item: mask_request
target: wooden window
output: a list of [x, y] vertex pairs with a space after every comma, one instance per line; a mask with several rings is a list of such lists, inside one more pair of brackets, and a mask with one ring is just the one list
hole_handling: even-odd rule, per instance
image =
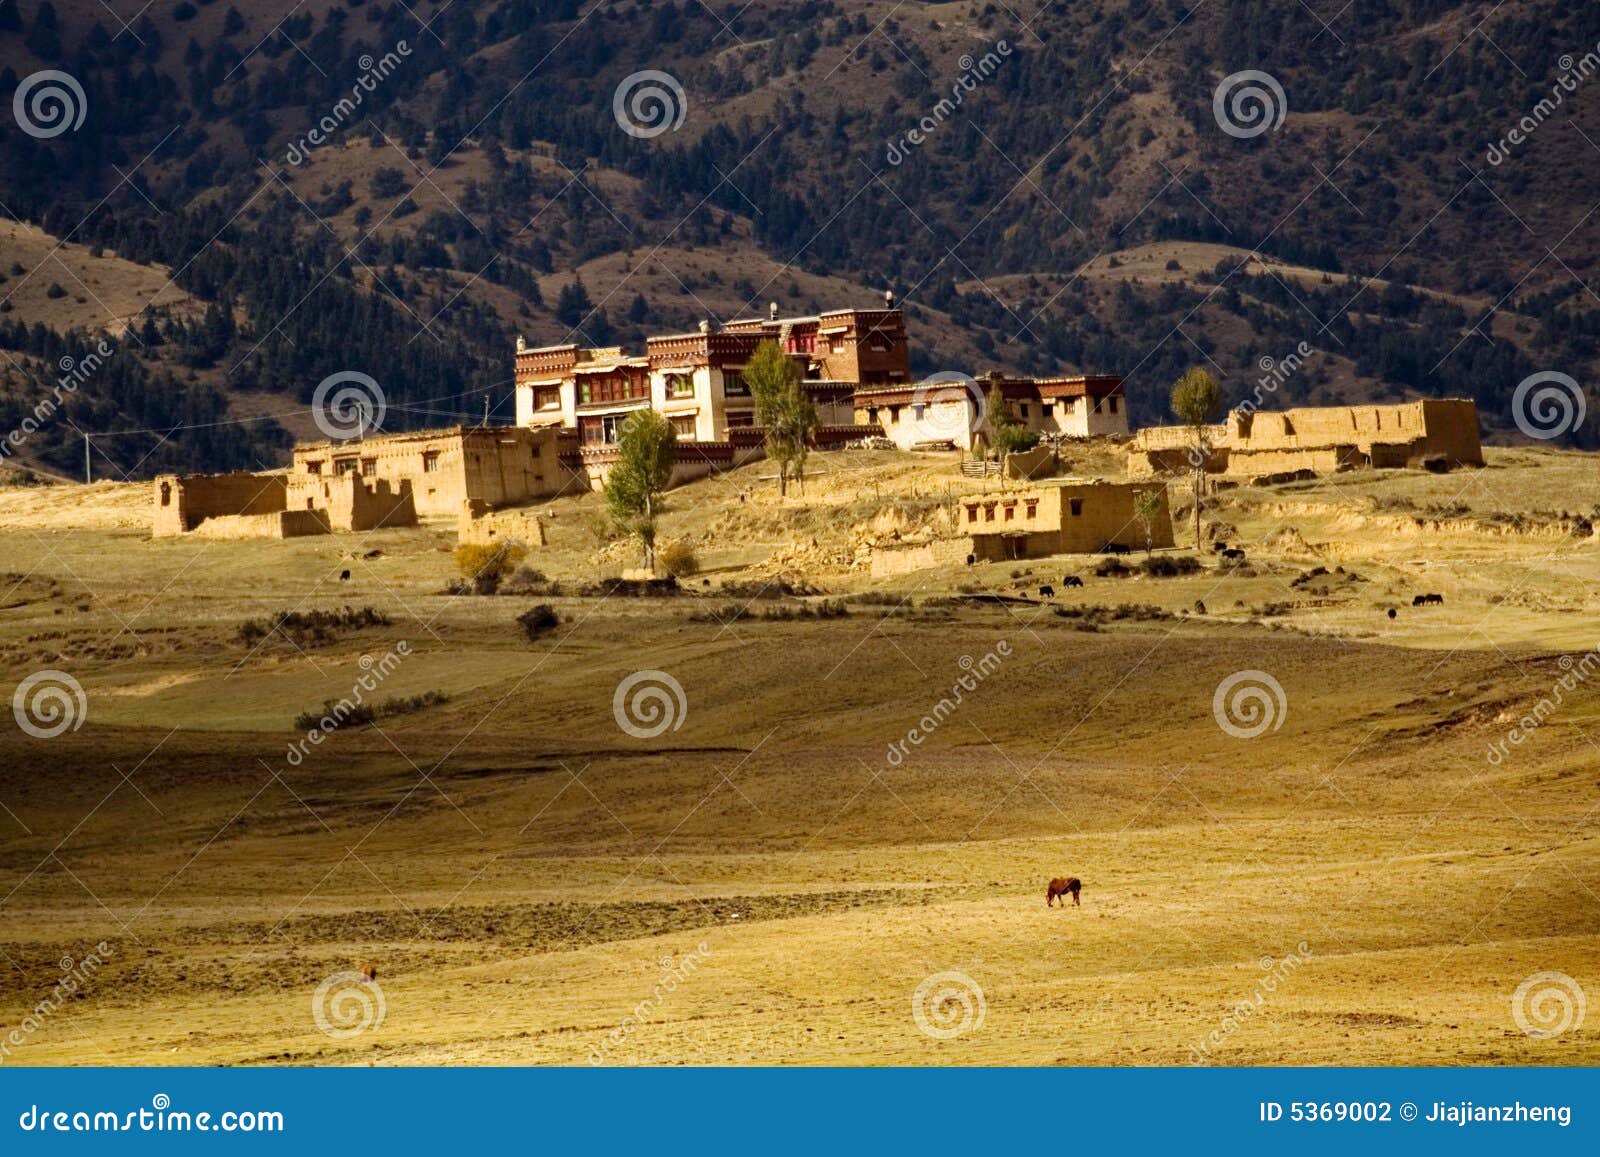
[[1110, 412], [1114, 414], [1118, 412], [1118, 400], [1116, 396], [1111, 396], [1109, 399], [1109, 404]]
[[695, 389], [692, 375], [681, 373], [667, 374], [665, 385], [667, 396], [677, 398], [693, 396]]
[[1037, 512], [1038, 504], [1037, 500], [1025, 500], [1025, 517], [1030, 520], [1037, 518]]
[[558, 387], [547, 387], [534, 390], [534, 405], [536, 409], [560, 408], [560, 392]]
[[974, 522], [978, 520], [978, 506], [974, 504], [966, 507], [968, 520]]
[[669, 420], [671, 425], [680, 440], [694, 440], [696, 436], [696, 417], [692, 415], [673, 416]]
[[739, 410], [737, 411], [729, 411], [726, 415], [726, 423], [729, 428], [748, 428], [754, 426], [754, 412], [747, 410]]
[[608, 376], [582, 380], [579, 385], [579, 400], [581, 404], [599, 404], [648, 399], [648, 384], [642, 379], [631, 376]]
[[1072, 516], [1080, 516], [1082, 513], [1082, 498], [1071, 498], [1069, 501], [1070, 512]]
[[984, 521], [993, 521], [995, 517], [995, 507], [993, 504], [985, 505], [984, 512]]
[[352, 457], [338, 458], [334, 460], [335, 474], [341, 476], [356, 473], [358, 466], [356, 458]]
[[748, 385], [740, 372], [725, 372], [723, 390], [724, 396], [731, 397], [748, 397], [750, 393]]
[[377, 458], [362, 458], [360, 464], [360, 473], [364, 476], [372, 476], [376, 474]]
[[322, 472], [323, 462], [320, 460], [306, 460], [304, 464], [305, 468], [307, 474], [320, 476]]
[[1004, 520], [1011, 521], [1015, 519], [1015, 506], [1012, 504], [1007, 504], [1004, 509]]
[[440, 451], [436, 450], [430, 450], [422, 452], [423, 473], [433, 473], [438, 471], [438, 466], [440, 455]]

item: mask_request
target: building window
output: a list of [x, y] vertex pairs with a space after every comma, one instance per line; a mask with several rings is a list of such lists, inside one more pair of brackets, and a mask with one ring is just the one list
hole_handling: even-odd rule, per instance
[[339, 476], [356, 473], [358, 466], [357, 460], [353, 457], [339, 458], [334, 460], [335, 473]]
[[638, 400], [648, 400], [648, 385], [645, 380], [630, 375], [600, 377], [595, 380], [582, 380], [578, 388], [579, 403], [592, 404], [622, 402]]
[[306, 473], [310, 475], [321, 476], [323, 464], [321, 460], [306, 460], [304, 464]]
[[1004, 521], [1010, 521], [1014, 520], [1015, 514], [1015, 505], [1009, 504], [1004, 507]]
[[1113, 396], [1109, 398], [1110, 408], [1110, 412], [1114, 414], [1118, 412], [1118, 401], [1117, 397]]
[[984, 521], [993, 521], [995, 516], [995, 507], [993, 504], [985, 505], [984, 512]]
[[888, 408], [889, 412], [889, 419], [891, 423], [898, 423], [901, 407], [896, 405], [892, 405]]
[[913, 416], [914, 420], [921, 421], [924, 416], [925, 408], [924, 404], [919, 403], [913, 405]]
[[1093, 408], [1094, 412], [1098, 413], [1102, 411], [1103, 399], [1096, 396], [1093, 401]]
[[754, 426], [754, 413], [748, 410], [728, 411], [725, 418], [728, 429], [739, 428], [749, 428]]
[[372, 476], [376, 474], [377, 458], [362, 458], [360, 465], [360, 473], [364, 476]]
[[739, 372], [729, 372], [724, 374], [724, 380], [723, 391], [725, 397], [748, 397], [750, 392], [747, 384]]
[[966, 506], [967, 517], [970, 522], [974, 522], [978, 520], [978, 506], [974, 504]]
[[695, 440], [696, 434], [696, 417], [692, 415], [683, 415], [681, 416], [674, 416], [669, 419], [671, 425], [680, 440]]
[[423, 451], [422, 460], [422, 468], [424, 473], [433, 473], [438, 471], [438, 465], [440, 452], [436, 450]]
[[560, 408], [560, 393], [559, 388], [540, 388], [534, 391], [534, 405], [536, 409]]
[[673, 398], [693, 396], [694, 392], [694, 384], [692, 376], [688, 374], [675, 373], [667, 375], [665, 384], [667, 396]]
[[1045, 401], [1041, 403], [1041, 411], [1043, 416], [1049, 418], [1053, 413], [1055, 404], [1051, 401]]
[[1025, 500], [1025, 517], [1030, 520], [1035, 519], [1037, 515], [1037, 510], [1038, 504], [1037, 500]]
[[171, 483], [163, 482], [160, 488], [160, 506], [166, 506], [170, 505], [171, 497]]
[[1080, 516], [1082, 512], [1082, 498], [1071, 498], [1069, 501], [1070, 512], [1072, 516]]
[[1026, 402], [1019, 404], [1019, 411], [1021, 419], [1025, 421], [1029, 418], [1029, 406]]

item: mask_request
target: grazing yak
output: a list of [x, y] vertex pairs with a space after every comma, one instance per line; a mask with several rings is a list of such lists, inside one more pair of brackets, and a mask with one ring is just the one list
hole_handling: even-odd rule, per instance
[[1437, 605], [1442, 605], [1444, 601], [1442, 595], [1433, 593], [1414, 595], [1412, 606], [1418, 606], [1434, 604]]
[[341, 571], [340, 577], [340, 581], [349, 581], [351, 577], [351, 572], [348, 568]]
[[1065, 575], [1062, 580], [1063, 587], [1083, 587], [1083, 581], [1079, 576], [1073, 575]]
[[1082, 886], [1080, 881], [1077, 877], [1051, 879], [1047, 889], [1047, 907], [1053, 907], [1057, 897], [1061, 898], [1063, 907], [1066, 907], [1066, 898], [1070, 894], [1073, 905], [1080, 906], [1079, 894]]
[[1055, 599], [1055, 594], [1054, 586], [1049, 585], [1043, 585], [1039, 587], [1039, 597], [1047, 599]]

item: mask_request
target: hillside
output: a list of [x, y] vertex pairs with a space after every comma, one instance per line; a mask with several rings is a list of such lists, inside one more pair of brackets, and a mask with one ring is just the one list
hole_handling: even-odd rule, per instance
[[[1308, 346], [1307, 368], [1277, 386], [1282, 402], [1470, 395], [1497, 437], [1517, 439], [1509, 404], [1517, 383], [1538, 370], [1590, 378], [1598, 351], [1600, 229], [1581, 182], [1551, 176], [1589, 171], [1600, 122], [1594, 86], [1559, 84], [1600, 38], [1600, 12], [1547, 0], [1507, 7], [1436, 0], [1362, 0], [1330, 18], [1306, 6], [1235, 0], [1188, 7], [1141, 0], [1022, 4], [843, 2], [704, 4], [658, 0], [506, 0], [493, 6], [332, 4], [282, 14], [248, 4], [152, 5], [124, 33], [102, 5], [6, 0], [0, 98], [39, 68], [65, 68], [85, 89], [83, 126], [45, 139], [9, 133], [0, 145], [0, 203], [50, 237], [168, 270], [210, 318], [156, 317], [170, 348], [146, 358], [151, 370], [232, 402], [243, 429], [222, 439], [91, 383], [78, 425], [157, 430], [116, 450], [116, 467], [149, 473], [144, 455], [163, 434], [199, 466], [243, 465], [280, 456], [283, 438], [267, 415], [292, 414], [326, 375], [355, 367], [384, 383], [395, 426], [508, 409], [511, 338], [613, 343], [757, 311], [771, 298], [798, 307], [869, 302], [891, 285], [909, 310], [919, 370], [1109, 371], [1127, 375], [1136, 421], [1162, 419], [1166, 387], [1188, 364], [1209, 364], [1235, 399], [1251, 393], [1263, 364]], [[1225, 76], [1264, 70], [1283, 93], [1281, 125], [1254, 135], [1213, 106]], [[625, 79], [647, 69], [668, 74], [673, 129], [628, 132], [612, 104]], [[40, 461], [70, 471], [77, 434], [41, 434]], [[44, 319], [56, 329], [120, 325], [121, 304], [99, 318], [64, 309]], [[1554, 90], [1562, 96], [1520, 145], [1505, 137]], [[1568, 444], [1598, 445], [1594, 413]], [[43, 389], [39, 365], [6, 392]], [[0, 332], [6, 349], [40, 342]]]

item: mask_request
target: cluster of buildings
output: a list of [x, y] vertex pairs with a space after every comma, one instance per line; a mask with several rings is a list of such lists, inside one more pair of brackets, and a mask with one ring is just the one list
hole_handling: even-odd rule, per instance
[[[942, 374], [918, 381], [912, 375], [904, 316], [887, 293], [882, 307], [783, 317], [774, 303], [767, 316], [648, 338], [643, 354], [569, 344], [531, 348], [519, 337], [515, 351], [515, 425], [471, 426], [298, 444], [287, 472], [159, 476], [153, 528], [156, 536], [285, 537], [415, 524], [420, 519], [457, 519], [464, 542], [485, 539], [528, 521], [513, 509], [533, 501], [600, 486], [618, 454], [617, 437], [631, 414], [648, 407], [664, 415], [679, 435], [675, 484], [754, 460], [763, 454], [763, 438], [744, 368], [761, 343], [774, 342], [791, 358], [819, 416], [818, 449], [884, 439], [903, 450], [977, 449], [987, 436], [989, 399], [1003, 396], [1011, 420], [1050, 438], [1127, 438], [1130, 428], [1123, 381], [1112, 375], [1030, 378]], [[958, 519], [968, 557], [987, 560], [1173, 543], [1160, 474], [1190, 470], [1194, 432], [1185, 426], [1140, 429], [1127, 444], [1129, 483], [1058, 479], [1026, 489], [962, 499]], [[1470, 400], [1434, 400], [1394, 405], [1231, 413], [1224, 424], [1204, 428], [1208, 472], [1256, 477], [1414, 463], [1482, 465], [1475, 406]], [[1159, 486], [1163, 513], [1154, 531], [1134, 515], [1137, 498]]]
[[[1274, 412], [1240, 409], [1230, 412], [1223, 424], [1203, 428], [1207, 472], [1259, 480], [1298, 474], [1326, 474], [1354, 468], [1389, 468], [1418, 465], [1440, 468], [1483, 465], [1476, 404], [1466, 399], [1428, 399], [1409, 403], [1288, 409]], [[1132, 476], [1190, 471], [1194, 455], [1195, 432], [1186, 426], [1142, 428], [1135, 435], [1128, 449], [1128, 471]]]

